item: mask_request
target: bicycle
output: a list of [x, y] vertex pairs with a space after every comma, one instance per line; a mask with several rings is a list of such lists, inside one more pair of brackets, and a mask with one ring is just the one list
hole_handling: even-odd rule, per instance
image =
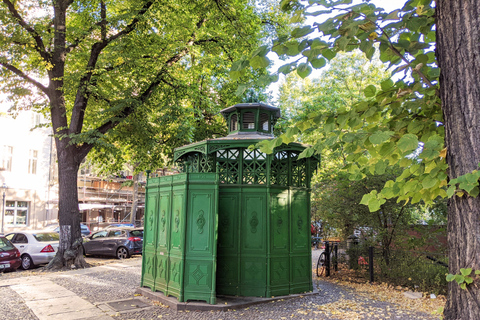
[[330, 269], [330, 262], [334, 260], [334, 265], [336, 262], [336, 258], [333, 254], [334, 248], [337, 244], [331, 244], [327, 241], [325, 241], [325, 250], [320, 255], [317, 262], [316, 271], [317, 277], [324, 276], [322, 275], [328, 276], [329, 276], [329, 271], [327, 275], [327, 268]]

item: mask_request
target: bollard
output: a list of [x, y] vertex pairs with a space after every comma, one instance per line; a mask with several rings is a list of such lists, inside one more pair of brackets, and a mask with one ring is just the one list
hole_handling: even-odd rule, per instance
[[326, 271], [325, 276], [328, 277], [330, 276], [330, 245], [328, 241], [326, 241], [325, 244], [325, 250], [326, 258], [325, 262], [326, 266]]
[[370, 279], [370, 283], [373, 283], [374, 281], [374, 265], [373, 261], [374, 255], [374, 249], [371, 245], [369, 248], [369, 267]]
[[336, 273], [338, 270], [338, 245], [336, 242], [334, 245], [334, 269]]

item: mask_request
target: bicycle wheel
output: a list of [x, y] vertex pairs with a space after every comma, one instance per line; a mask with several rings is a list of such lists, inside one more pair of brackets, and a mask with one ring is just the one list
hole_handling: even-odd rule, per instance
[[317, 277], [323, 276], [325, 273], [326, 265], [325, 263], [326, 259], [326, 255], [324, 251], [319, 257], [318, 261], [317, 262], [317, 266], [316, 271]]

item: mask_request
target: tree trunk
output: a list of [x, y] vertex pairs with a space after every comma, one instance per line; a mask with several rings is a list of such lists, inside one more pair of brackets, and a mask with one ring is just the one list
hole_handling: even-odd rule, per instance
[[76, 148], [68, 143], [66, 138], [60, 140], [56, 138], [58, 162], [59, 196], [59, 213], [58, 213], [60, 229], [60, 244], [55, 258], [48, 264], [47, 269], [53, 269], [72, 268], [72, 264], [77, 268], [83, 268], [88, 266], [83, 256], [83, 252], [81, 230], [80, 226], [81, 218], [78, 205], [78, 199], [77, 176], [80, 163], [77, 158], [76, 152]]
[[130, 216], [130, 223], [135, 224], [136, 218], [137, 209], [138, 205], [138, 186], [139, 174], [135, 174], [133, 177], [133, 198], [131, 211]]
[[[449, 166], [448, 179], [453, 179], [477, 169], [480, 161], [480, 89], [479, 85], [480, 73], [480, 49], [479, 45], [480, 31], [480, 6], [477, 0], [438, 0], [436, 4], [437, 26], [436, 24], [437, 42], [436, 56], [441, 70], [440, 79], [440, 91], [446, 131], [445, 140], [447, 151], [447, 162]], [[480, 269], [480, 198], [465, 195], [461, 197], [455, 196], [450, 199], [448, 205], [448, 228], [449, 272], [453, 274], [460, 274], [460, 268]], [[454, 281], [449, 283], [447, 302], [444, 313], [445, 319], [480, 319], [480, 294], [477, 281], [467, 286], [467, 291], [462, 288]]]

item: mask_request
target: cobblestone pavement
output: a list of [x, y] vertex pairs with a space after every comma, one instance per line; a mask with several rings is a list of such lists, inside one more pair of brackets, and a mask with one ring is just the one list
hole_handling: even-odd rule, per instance
[[[51, 281], [71, 291], [83, 299], [104, 309], [108, 309], [109, 303], [125, 299], [137, 299], [147, 303], [147, 307], [139, 308], [132, 301], [131, 310], [117, 312], [110, 308], [112, 319], [127, 320], [172, 319], [224, 320], [231, 319], [316, 319], [413, 319], [439, 319], [439, 317], [423, 312], [403, 308], [398, 305], [358, 294], [353, 290], [345, 286], [318, 279], [314, 276], [314, 284], [319, 290], [318, 294], [260, 304], [237, 310], [206, 312], [175, 311], [169, 308], [142, 297], [135, 296], [134, 291], [139, 285], [141, 273], [140, 263], [130, 262], [123, 266], [119, 263], [110, 264], [100, 268], [92, 268], [87, 272], [60, 272], [56, 274], [38, 272], [37, 276], [42, 277], [46, 276]], [[6, 283], [0, 276], [0, 292], [2, 299], [0, 306], [0, 319], [38, 319], [26, 306], [19, 295], [2, 282]], [[316, 263], [320, 250], [313, 250], [312, 265]], [[128, 307], [129, 301], [124, 303]]]

